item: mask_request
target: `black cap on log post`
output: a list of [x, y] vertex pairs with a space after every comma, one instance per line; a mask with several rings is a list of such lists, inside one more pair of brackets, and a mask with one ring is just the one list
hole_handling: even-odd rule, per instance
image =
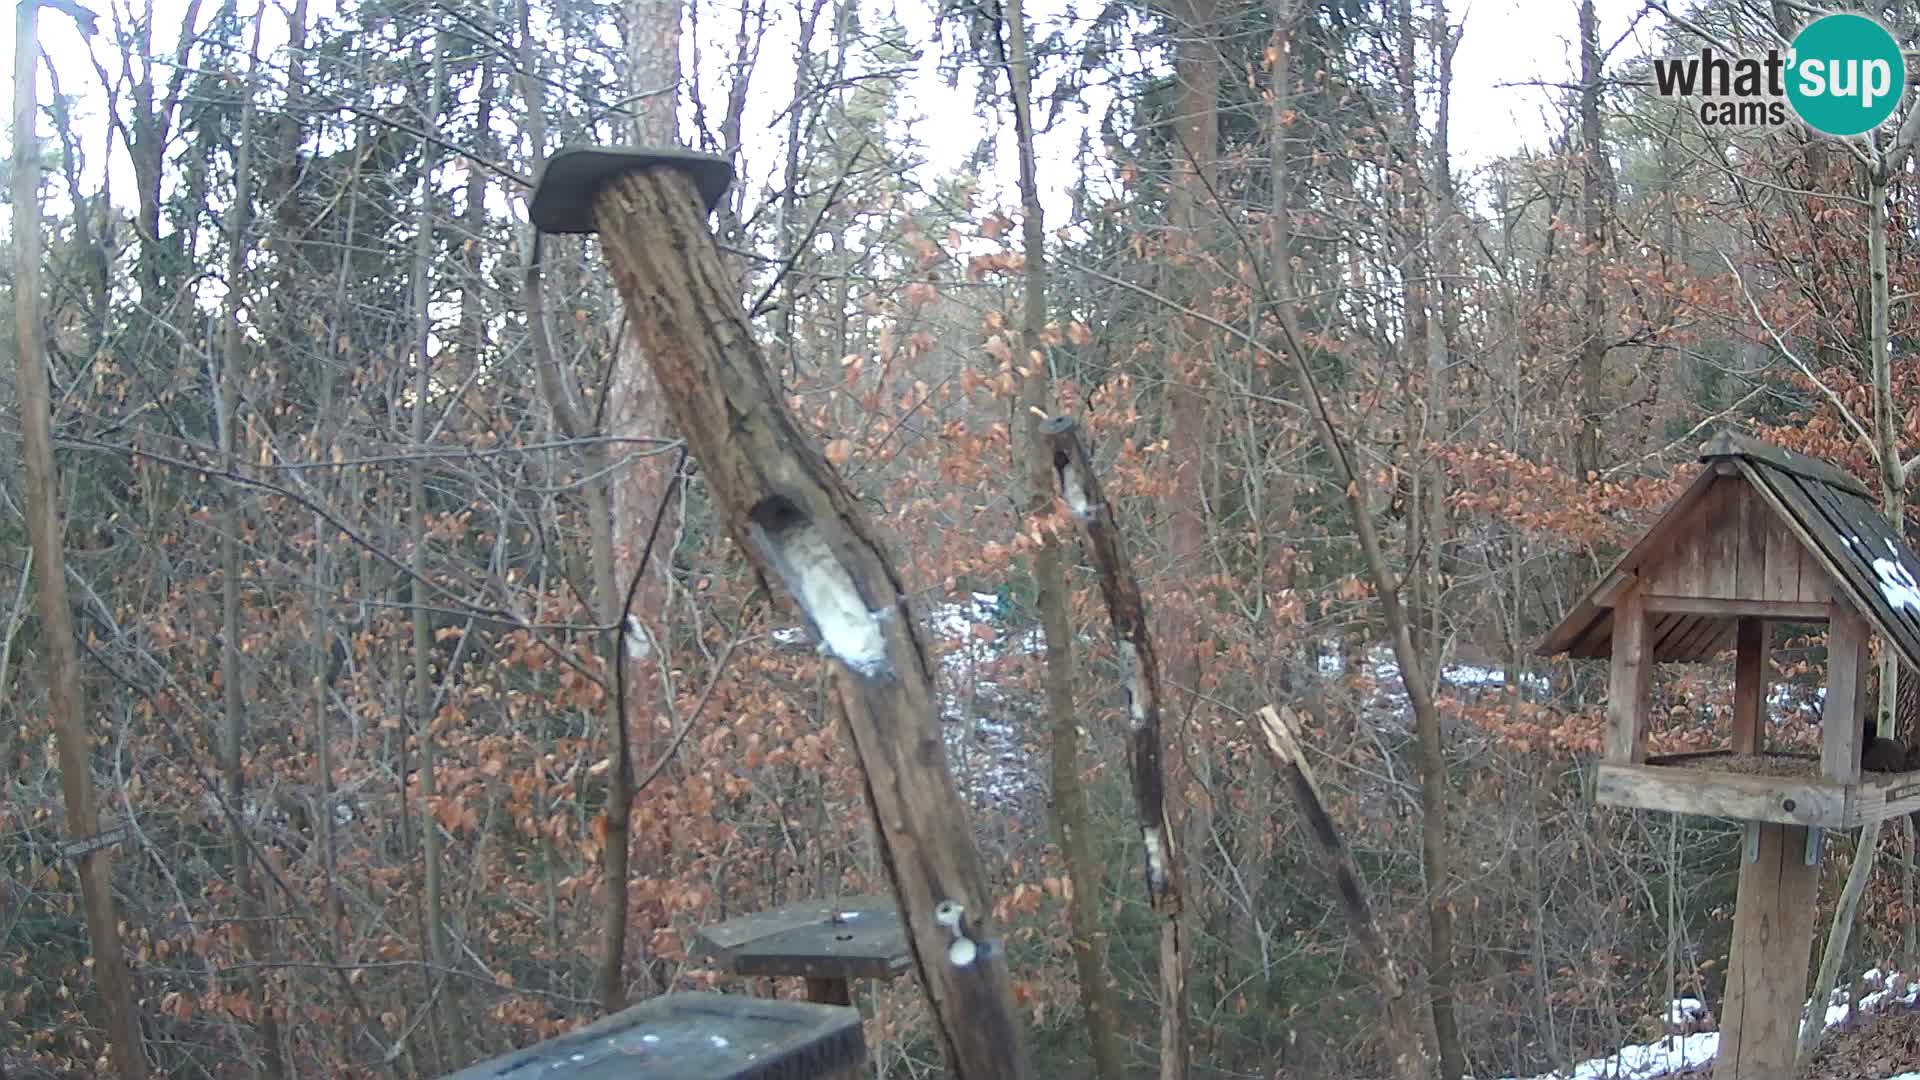
[[737, 281], [721, 260], [705, 215], [724, 190], [730, 170], [721, 159], [678, 151], [573, 149], [552, 158], [532, 196], [533, 218], [543, 228], [597, 232], [633, 327], [670, 411], [694, 454], [724, 525], [762, 572], [783, 583], [834, 664], [837, 688], [918, 977], [953, 1076], [970, 1080], [1017, 1080], [1028, 1075], [1003, 946], [992, 926], [992, 907], [967, 814], [946, 763], [929, 662], [909, 611], [903, 585], [853, 494], [792, 417], [743, 311]]

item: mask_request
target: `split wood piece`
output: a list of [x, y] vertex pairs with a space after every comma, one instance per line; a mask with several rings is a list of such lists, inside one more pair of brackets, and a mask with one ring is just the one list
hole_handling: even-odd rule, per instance
[[750, 1080], [853, 1080], [868, 1075], [868, 1056], [860, 1016], [855, 1010], [818, 1004], [706, 993], [679, 993], [660, 996], [569, 1033], [452, 1073], [445, 1080]]
[[[1716, 1080], [1779, 1080], [1793, 1075], [1799, 1023], [1805, 998], [1820, 870], [1804, 857], [1809, 839], [1807, 827], [1769, 823], [1750, 823], [1747, 828], [1758, 831], [1758, 858], [1742, 863], [1718, 1053], [1713, 1074]], [[1816, 1002], [1813, 1014], [1817, 1023], [1824, 1003]]]
[[911, 957], [894, 899], [881, 896], [860, 896], [812, 901], [746, 916], [699, 930], [695, 937], [695, 953], [729, 973], [743, 977], [796, 976], [806, 979], [807, 1000], [829, 1004], [852, 1005], [854, 979], [891, 980], [911, 969]]
[[1142, 835], [1147, 891], [1155, 912], [1177, 914], [1182, 903], [1178, 856], [1166, 811], [1162, 735], [1163, 695], [1155, 652], [1149, 636], [1141, 589], [1120, 546], [1118, 526], [1071, 417], [1056, 417], [1043, 424], [1040, 431], [1050, 444], [1060, 495], [1082, 529], [1107, 607], [1115, 640], [1126, 667], [1132, 776], [1138, 825]]
[[1129, 712], [1130, 771], [1143, 846], [1146, 887], [1153, 910], [1162, 917], [1160, 961], [1164, 1047], [1186, 1046], [1185, 991], [1185, 954], [1179, 918], [1184, 890], [1178, 852], [1167, 811], [1161, 723], [1164, 701], [1156, 655], [1149, 635], [1143, 595], [1121, 545], [1118, 526], [1072, 418], [1061, 416], [1042, 423], [1040, 433], [1049, 443], [1059, 494], [1083, 533], [1107, 609], [1116, 645], [1127, 668], [1125, 685]]
[[1414, 1022], [1405, 984], [1395, 965], [1368, 902], [1363, 883], [1348, 846], [1326, 808], [1314, 774], [1299, 744], [1297, 719], [1290, 710], [1262, 707], [1258, 716], [1270, 753], [1287, 781], [1292, 796], [1329, 865], [1351, 932], [1375, 971], [1393, 1060], [1393, 1075], [1400, 1080], [1422, 1080], [1426, 1075], [1426, 1057]]
[[578, 225], [577, 204], [588, 203], [623, 303], [677, 427], [685, 434], [724, 527], [762, 573], [783, 583], [835, 665], [836, 689], [876, 823], [880, 851], [900, 909], [917, 974], [928, 996], [932, 1023], [953, 1076], [970, 1080], [1028, 1075], [1007, 966], [966, 810], [947, 766], [928, 659], [907, 604], [903, 586], [853, 494], [797, 424], [743, 314], [735, 279], [723, 264], [704, 216], [708, 198], [686, 153], [567, 151], [549, 161], [532, 199], [548, 219]]

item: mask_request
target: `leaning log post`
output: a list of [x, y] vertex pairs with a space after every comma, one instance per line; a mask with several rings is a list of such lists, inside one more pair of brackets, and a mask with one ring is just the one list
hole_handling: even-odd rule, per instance
[[675, 151], [568, 150], [548, 161], [534, 192], [531, 217], [546, 232], [598, 232], [620, 295], [674, 420], [690, 445], [726, 529], [762, 573], [784, 585], [830, 658], [907, 940], [952, 1075], [973, 1080], [1027, 1076], [1003, 944], [994, 931], [991, 906], [966, 810], [947, 767], [929, 665], [900, 580], [856, 500], [786, 408], [780, 388], [762, 356], [705, 218], [732, 178], [729, 165], [714, 157]]
[[1371, 965], [1380, 996], [1395, 1080], [1425, 1080], [1427, 1061], [1412, 1014], [1406, 986], [1392, 958], [1366, 896], [1365, 887], [1350, 850], [1326, 808], [1316, 778], [1300, 746], [1296, 732], [1297, 722], [1290, 709], [1282, 713], [1267, 705], [1257, 715], [1271, 756], [1280, 772], [1287, 778], [1289, 790], [1312, 836], [1328, 864], [1352, 936]]
[[1163, 1060], [1185, 1062], [1187, 1041], [1185, 955], [1180, 920], [1184, 892], [1175, 835], [1168, 818], [1161, 723], [1164, 699], [1156, 655], [1148, 631], [1144, 602], [1136, 576], [1120, 544], [1119, 528], [1071, 417], [1055, 417], [1039, 429], [1050, 445], [1058, 492], [1082, 531], [1103, 595], [1116, 645], [1126, 666], [1125, 681], [1129, 718], [1129, 765], [1135, 800], [1136, 820], [1143, 846], [1144, 874], [1152, 910], [1162, 918], [1160, 960]]

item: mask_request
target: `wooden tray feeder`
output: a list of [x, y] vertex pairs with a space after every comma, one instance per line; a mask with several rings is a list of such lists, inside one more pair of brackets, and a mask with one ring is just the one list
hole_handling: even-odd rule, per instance
[[724, 970], [739, 976], [803, 976], [809, 1001], [840, 1005], [852, 1005], [852, 979], [891, 980], [909, 971], [912, 961], [898, 909], [891, 896], [862, 896], [801, 903], [703, 928], [696, 935], [694, 952]]
[[[1861, 774], [1869, 636], [1877, 631], [1909, 670], [1920, 669], [1920, 561], [1871, 503], [1864, 484], [1826, 462], [1724, 433], [1703, 447], [1701, 476], [1543, 642], [1539, 653], [1611, 660], [1606, 749], [1596, 777], [1595, 800], [1610, 805], [1739, 819], [1746, 823], [1746, 849], [1739, 890], [1716, 1076], [1765, 1080], [1791, 1074], [1807, 979], [1822, 832], [1882, 820], [1920, 808], [1920, 772]], [[1736, 655], [1731, 746], [1716, 751], [1648, 757], [1650, 674], [1657, 661], [1706, 661], [1732, 646]], [[1764, 743], [1769, 622], [1826, 623], [1829, 665], [1820, 756], [1770, 753]]]
[[751, 1080], [847, 1080], [866, 1075], [867, 1050], [859, 1015], [855, 1010], [816, 1004], [707, 993], [679, 993], [657, 997], [560, 1037], [466, 1068], [444, 1080]]

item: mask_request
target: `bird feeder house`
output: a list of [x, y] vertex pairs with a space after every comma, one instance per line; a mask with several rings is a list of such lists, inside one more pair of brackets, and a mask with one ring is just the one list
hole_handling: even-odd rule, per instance
[[[1721, 435], [1702, 448], [1700, 477], [1544, 640], [1540, 654], [1610, 659], [1605, 755], [1596, 772], [1595, 797], [1600, 804], [1738, 819], [1746, 824], [1745, 858], [1739, 885], [1716, 1077], [1758, 1080], [1790, 1076], [1806, 990], [1823, 829], [1856, 827], [1920, 809], [1920, 772], [1862, 774], [1869, 639], [1875, 631], [1911, 671], [1920, 668], [1920, 561], [1873, 505], [1865, 485], [1831, 464], [1737, 436]], [[1655, 663], [1711, 660], [1730, 648], [1736, 657], [1730, 745], [1705, 752], [1648, 756], [1650, 677]], [[1826, 624], [1828, 664], [1819, 756], [1780, 753], [1765, 746], [1769, 623]]]

